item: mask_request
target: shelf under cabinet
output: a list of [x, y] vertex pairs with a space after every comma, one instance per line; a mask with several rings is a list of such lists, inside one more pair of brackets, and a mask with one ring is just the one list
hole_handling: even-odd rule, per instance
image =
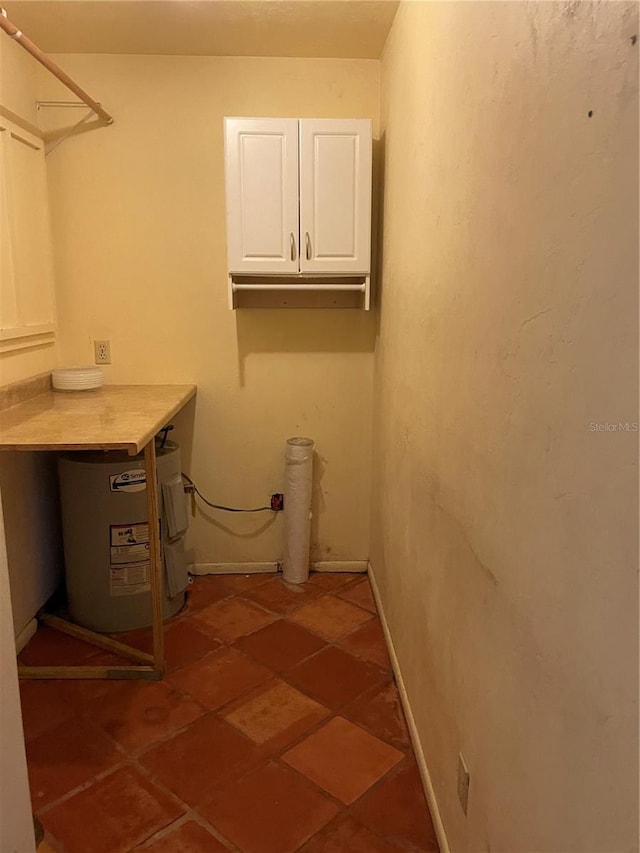
[[229, 305], [230, 309], [243, 308], [355, 308], [368, 310], [370, 306], [370, 279], [369, 275], [355, 276], [289, 276], [236, 274], [232, 272], [229, 276]]

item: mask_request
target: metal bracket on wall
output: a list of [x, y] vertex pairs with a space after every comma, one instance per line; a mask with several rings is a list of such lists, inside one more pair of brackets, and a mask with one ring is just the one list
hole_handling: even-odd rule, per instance
[[[90, 109], [88, 113], [72, 126], [67, 128], [61, 135], [56, 137], [45, 143], [44, 152], [45, 157], [57, 148], [63, 142], [70, 137], [89, 129], [91, 129], [84, 126], [95, 113]], [[60, 101], [36, 101], [36, 105], [39, 110], [42, 107], [84, 107], [86, 110], [86, 104], [70, 100], [67, 104]]]
[[[59, 136], [51, 137], [45, 144], [45, 157], [49, 154], [63, 142], [67, 139], [79, 133], [99, 127], [108, 126], [107, 122], [99, 118], [93, 109], [90, 108], [88, 113], [84, 116], [76, 123], [62, 132]], [[35, 102], [38, 111], [44, 108], [79, 108], [86, 109], [88, 105], [79, 101], [43, 101], [39, 100]], [[97, 119], [94, 124], [87, 126], [87, 122], [95, 115]]]

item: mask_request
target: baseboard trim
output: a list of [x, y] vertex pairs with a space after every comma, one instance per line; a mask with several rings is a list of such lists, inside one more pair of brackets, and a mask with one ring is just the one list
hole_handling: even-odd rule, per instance
[[370, 581], [388, 648], [393, 670], [398, 688], [401, 702], [407, 722], [412, 744], [416, 757], [426, 797], [441, 853], [450, 853], [450, 848], [437, 801], [432, 781], [411, 707], [410, 702], [383, 607], [373, 569], [369, 562], [368, 571]]
[[19, 633], [15, 640], [16, 651], [16, 655], [20, 654], [20, 653], [37, 631], [37, 620], [34, 618], [28, 622], [24, 629]]
[[189, 573], [197, 576], [215, 574], [245, 574], [276, 573], [279, 569], [280, 564], [274, 561], [272, 562], [241, 562], [219, 563], [198, 563], [189, 565], [188, 569]]
[[368, 561], [363, 560], [361, 561], [311, 561], [310, 566], [311, 570], [316, 572], [353, 573], [366, 573], [368, 570]]
[[[282, 564], [279, 560], [270, 562], [240, 562], [218, 563], [197, 563], [189, 565], [188, 570], [190, 574], [198, 576], [212, 574], [233, 574], [274, 573], [282, 570]], [[311, 571], [320, 572], [353, 573], [366, 573], [369, 565], [367, 561], [311, 561], [310, 566]]]

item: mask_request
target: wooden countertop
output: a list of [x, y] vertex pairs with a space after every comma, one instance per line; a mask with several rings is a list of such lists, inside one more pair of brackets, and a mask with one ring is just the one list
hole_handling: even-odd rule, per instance
[[196, 393], [196, 385], [159, 385], [119, 386], [113, 385], [87, 391], [47, 391], [0, 412], [0, 450], [16, 450], [31, 451], [54, 450], [125, 449], [132, 455], [139, 453], [152, 438]]

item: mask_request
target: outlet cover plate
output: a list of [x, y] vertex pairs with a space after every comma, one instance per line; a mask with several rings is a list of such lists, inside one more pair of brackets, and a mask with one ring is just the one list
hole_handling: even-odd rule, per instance
[[94, 356], [96, 364], [110, 364], [111, 362], [110, 341], [106, 340], [94, 340]]

